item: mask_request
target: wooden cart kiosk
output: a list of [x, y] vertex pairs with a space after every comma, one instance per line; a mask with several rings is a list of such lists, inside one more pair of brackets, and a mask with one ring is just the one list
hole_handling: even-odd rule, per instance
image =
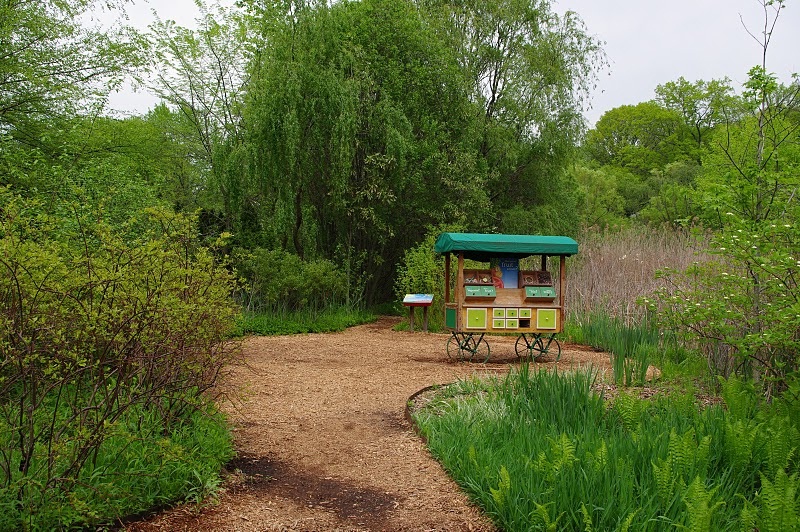
[[[445, 326], [452, 332], [447, 344], [447, 357], [460, 360], [487, 361], [490, 356], [490, 348], [484, 336], [488, 333], [515, 333], [519, 335], [515, 344], [516, 356], [530, 360], [537, 360], [551, 352], [560, 357], [560, 344], [554, 335], [562, 331], [565, 290], [565, 258], [578, 252], [578, 243], [569, 237], [519, 235], [458, 233], [442, 233], [435, 242], [435, 252], [445, 254]], [[539, 255], [540, 262], [535, 269], [519, 269], [519, 259]], [[464, 268], [466, 259], [490, 264], [490, 268]], [[451, 253], [457, 257], [456, 278], [452, 283]], [[550, 256], [559, 258], [555, 272], [548, 269]]]

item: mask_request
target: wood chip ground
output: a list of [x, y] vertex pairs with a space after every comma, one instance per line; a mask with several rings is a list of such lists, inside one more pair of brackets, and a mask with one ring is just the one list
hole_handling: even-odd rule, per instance
[[[237, 391], [241, 400], [224, 405], [234, 425], [237, 457], [228, 465], [223, 490], [216, 501], [200, 505], [182, 505], [143, 520], [127, 524], [125, 530], [139, 532], [192, 530], [199, 531], [494, 531], [491, 522], [472, 504], [429, 453], [404, 415], [408, 398], [426, 386], [449, 383], [476, 374], [503, 374], [517, 363], [513, 337], [489, 337], [492, 356], [487, 364], [449, 362], [445, 352], [447, 334], [393, 331], [398, 319], [389, 317], [339, 333], [247, 338], [243, 344], [245, 362], [224, 386]], [[576, 346], [564, 346], [560, 361], [543, 361], [542, 367], [568, 369], [580, 366], [608, 367], [608, 355]]]

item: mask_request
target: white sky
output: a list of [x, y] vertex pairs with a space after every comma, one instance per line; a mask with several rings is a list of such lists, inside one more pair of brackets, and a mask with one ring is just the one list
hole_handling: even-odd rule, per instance
[[[758, 0], [557, 0], [553, 7], [559, 14], [569, 9], [580, 14], [590, 34], [605, 42], [604, 48], [611, 66], [600, 74], [597, 87], [592, 96], [592, 108], [584, 114], [592, 126], [605, 111], [622, 105], [633, 104], [652, 99], [657, 85], [683, 77], [690, 81], [730, 78], [735, 89], [739, 92], [750, 68], [761, 63], [761, 48], [746, 32], [743, 23], [755, 34], [763, 32], [764, 14]], [[800, 72], [800, 1], [789, 0], [779, 18], [769, 50], [767, 66], [784, 83], [790, 83], [792, 73]], [[153, 20], [151, 12], [155, 10], [161, 18], [175, 20], [179, 25], [191, 27], [198, 12], [193, 0], [135, 0], [134, 4], [128, 6], [129, 23], [143, 29]], [[156, 103], [154, 96], [125, 89], [111, 98], [112, 108], [127, 112], [144, 113]], [[224, 4], [231, 5], [234, 0], [223, 0]]]

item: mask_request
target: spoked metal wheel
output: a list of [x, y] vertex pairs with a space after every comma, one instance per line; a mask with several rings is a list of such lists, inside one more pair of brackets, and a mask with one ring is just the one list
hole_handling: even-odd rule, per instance
[[463, 359], [464, 355], [462, 345], [462, 341], [454, 332], [450, 337], [447, 342], [446, 351], [448, 359], [454, 361], [459, 361]]
[[545, 339], [540, 338], [538, 339], [541, 355], [535, 359], [538, 360], [549, 354], [554, 357], [556, 361], [560, 360], [561, 352], [561, 346], [555, 335], [551, 335], [549, 338]]
[[555, 361], [559, 361], [561, 354], [561, 346], [554, 334], [546, 338], [542, 338], [542, 334], [535, 334], [529, 337], [523, 333], [517, 339], [515, 345], [515, 351], [519, 359], [540, 362], [546, 355], [551, 354], [555, 356]]
[[490, 348], [488, 343], [482, 333], [477, 340], [473, 337], [471, 338], [472, 346], [472, 361], [484, 363], [490, 358]]
[[521, 360], [527, 360], [529, 361], [534, 359], [534, 353], [533, 353], [535, 345], [537, 339], [534, 337], [529, 339], [524, 333], [517, 337], [515, 344], [515, 350], [517, 357]]
[[472, 333], [459, 333], [453, 332], [447, 343], [447, 355], [449, 360], [485, 362], [490, 357], [490, 351], [488, 343], [483, 336], [483, 334], [477, 337]]

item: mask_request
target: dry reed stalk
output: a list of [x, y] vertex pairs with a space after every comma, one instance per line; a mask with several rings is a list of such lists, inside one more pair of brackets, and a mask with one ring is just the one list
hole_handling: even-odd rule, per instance
[[579, 253], [568, 262], [566, 305], [570, 317], [585, 316], [598, 310], [610, 316], [623, 319], [627, 325], [640, 321], [645, 316], [645, 308], [637, 304], [637, 299], [648, 296], [664, 285], [656, 276], [657, 271], [667, 268], [683, 270], [695, 262], [708, 260], [706, 252], [708, 236], [697, 236], [686, 231], [638, 226], [615, 232], [586, 231], [579, 239]]

